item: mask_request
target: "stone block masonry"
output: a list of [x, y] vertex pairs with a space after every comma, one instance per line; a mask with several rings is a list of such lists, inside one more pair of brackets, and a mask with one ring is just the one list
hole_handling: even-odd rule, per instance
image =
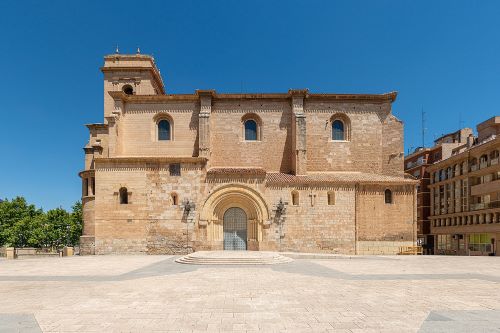
[[[88, 125], [90, 137], [85, 149], [85, 169], [81, 172], [84, 231], [81, 241], [81, 254], [145, 253], [150, 254], [183, 254], [195, 251], [232, 249], [238, 243], [239, 249], [350, 254], [396, 254], [400, 247], [414, 244], [415, 198], [415, 182], [403, 174], [403, 124], [390, 112], [397, 93], [374, 95], [313, 94], [306, 90], [291, 90], [287, 93], [221, 94], [211, 90], [199, 90], [192, 94], [167, 95], [153, 58], [146, 55], [118, 55], [105, 56], [104, 73], [104, 123]], [[231, 208], [238, 208], [244, 221], [237, 221], [225, 214]]]

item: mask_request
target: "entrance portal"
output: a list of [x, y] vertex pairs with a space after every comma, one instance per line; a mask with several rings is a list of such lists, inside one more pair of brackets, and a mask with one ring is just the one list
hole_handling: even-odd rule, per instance
[[247, 216], [244, 210], [240, 208], [234, 207], [226, 210], [224, 214], [223, 220], [224, 250], [247, 250]]

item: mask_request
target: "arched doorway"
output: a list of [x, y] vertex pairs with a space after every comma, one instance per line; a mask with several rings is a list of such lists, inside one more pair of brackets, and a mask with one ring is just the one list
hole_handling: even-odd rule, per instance
[[239, 184], [226, 184], [221, 186], [214, 188], [203, 204], [199, 217], [199, 224], [200, 232], [205, 234], [205, 248], [220, 250], [224, 249], [224, 231], [230, 230], [225, 227], [225, 214], [233, 208], [237, 208], [243, 211], [246, 222], [246, 237], [242, 238], [247, 241], [244, 249], [252, 251], [259, 250], [260, 244], [263, 240], [263, 230], [270, 220], [268, 206], [262, 195], [256, 190], [248, 186]]
[[224, 238], [223, 240], [224, 250], [247, 250], [247, 216], [244, 210], [237, 207], [233, 207], [226, 210], [224, 214], [223, 221], [223, 232]]

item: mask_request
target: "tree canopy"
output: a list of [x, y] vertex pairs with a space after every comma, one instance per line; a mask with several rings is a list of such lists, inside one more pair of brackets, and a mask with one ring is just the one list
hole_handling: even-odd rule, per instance
[[11, 200], [0, 201], [0, 246], [29, 247], [58, 247], [66, 245], [77, 245], [83, 228], [82, 211], [82, 204], [78, 201], [72, 207], [72, 211], [68, 212], [62, 208], [57, 208], [45, 212], [41, 209], [36, 208], [33, 204], [28, 204], [23, 197], [17, 197]]

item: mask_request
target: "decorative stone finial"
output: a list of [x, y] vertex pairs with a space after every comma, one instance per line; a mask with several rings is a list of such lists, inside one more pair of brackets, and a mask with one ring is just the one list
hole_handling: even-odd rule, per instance
[[119, 50], [118, 43], [116, 46], [115, 53], [118, 54], [119, 54]]
[[141, 48], [137, 47], [137, 54], [138, 54], [142, 53], [140, 51], [140, 49]]

